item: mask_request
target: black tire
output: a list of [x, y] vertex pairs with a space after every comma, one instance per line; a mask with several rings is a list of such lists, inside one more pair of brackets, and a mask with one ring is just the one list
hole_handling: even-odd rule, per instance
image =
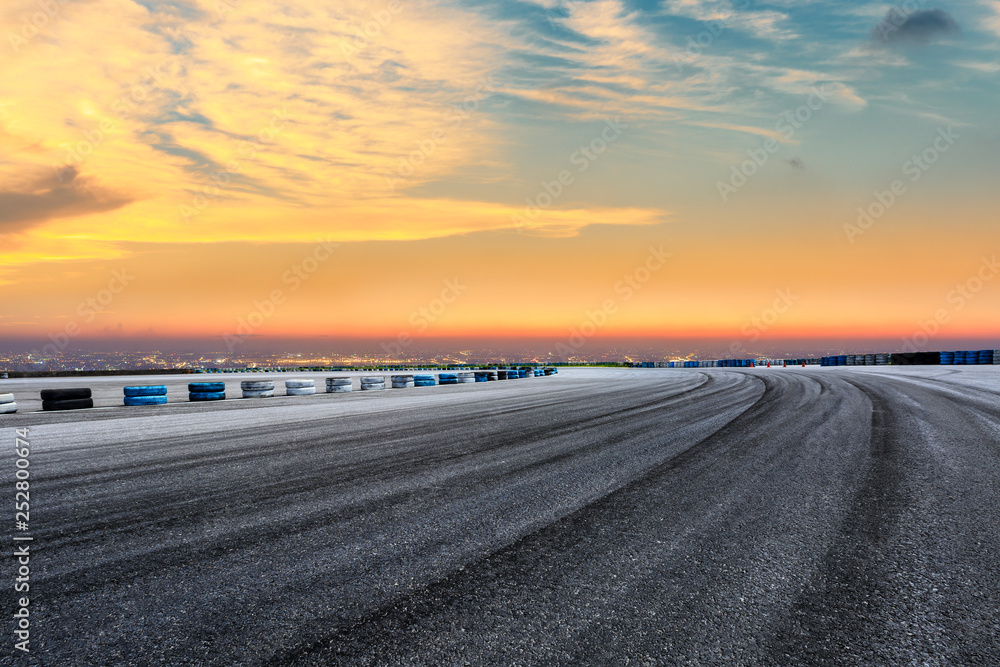
[[55, 411], [94, 408], [93, 398], [75, 398], [77, 399], [53, 400], [43, 400], [42, 405], [43, 411]]
[[40, 392], [41, 399], [44, 401], [59, 401], [79, 399], [88, 399], [92, 397], [92, 393], [90, 388], [66, 388], [64, 389], [47, 389]]

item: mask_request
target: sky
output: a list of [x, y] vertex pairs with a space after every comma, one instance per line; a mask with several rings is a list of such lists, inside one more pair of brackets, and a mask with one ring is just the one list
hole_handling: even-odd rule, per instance
[[713, 339], [747, 347], [766, 342], [875, 338], [929, 350], [939, 341], [1000, 339], [997, 175], [1000, 171], [1000, 0], [901, 3], [726, 0], [626, 1], [417, 0], [309, 2], [237, 0], [11, 0], [0, 8], [0, 338], [55, 343], [62, 349], [91, 339], [211, 338], [237, 351], [243, 343], [325, 336], [411, 344], [423, 337], [545, 339], [580, 350], [600, 339]]

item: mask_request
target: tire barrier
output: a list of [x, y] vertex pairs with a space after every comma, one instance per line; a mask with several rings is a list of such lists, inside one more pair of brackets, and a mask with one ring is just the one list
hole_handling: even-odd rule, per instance
[[392, 388], [397, 389], [413, 388], [415, 385], [415, 380], [413, 375], [394, 375], [390, 377]]
[[91, 389], [87, 388], [66, 388], [64, 389], [47, 389], [40, 392], [43, 411], [55, 411], [94, 408]]
[[495, 370], [488, 370], [487, 373], [487, 381], [497, 381], [499, 378], [499, 371]]
[[483, 371], [479, 371], [474, 373], [474, 382], [487, 382], [489, 377], [487, 372]]
[[316, 394], [315, 383], [314, 379], [291, 379], [285, 381], [286, 396], [299, 396], [312, 395]]
[[385, 390], [385, 380], [384, 376], [368, 376], [361, 378], [361, 391]]
[[42, 411], [56, 411], [94, 408], [93, 398], [74, 398], [76, 399], [46, 400], [42, 400]]
[[452, 373], [439, 373], [438, 378], [438, 384], [443, 385], [458, 384], [457, 374]]
[[244, 399], [269, 398], [274, 396], [274, 381], [241, 381], [242, 396]]
[[497, 379], [500, 380], [504, 380], [508, 379], [508, 371], [506, 370], [498, 370], [497, 373]]
[[17, 412], [17, 406], [13, 393], [0, 394], [0, 414], [12, 414]]
[[436, 382], [434, 376], [429, 374], [424, 375], [414, 375], [414, 386], [419, 387], [436, 386]]
[[165, 393], [161, 395], [127, 396], [124, 397], [124, 406], [141, 406], [162, 405], [166, 404], [168, 399]]
[[995, 365], [1000, 364], [1000, 350], [994, 350], [993, 353], [993, 362], [991, 362]]
[[123, 392], [125, 397], [140, 397], [163, 396], [167, 396], [167, 387], [164, 385], [144, 385], [140, 386], [128, 386], [124, 387]]
[[549, 376], [555, 373], [555, 369], [553, 368], [545, 368], [544, 370], [543, 368], [544, 375]]
[[162, 405], [167, 403], [167, 387], [164, 385], [145, 385], [143, 386], [127, 386], [123, 388], [125, 406], [139, 406]]
[[326, 389], [327, 393], [344, 393], [353, 391], [353, 386], [351, 378], [347, 377], [328, 377], [326, 380]]
[[457, 383], [475, 383], [476, 381], [475, 372], [456, 372], [457, 379]]

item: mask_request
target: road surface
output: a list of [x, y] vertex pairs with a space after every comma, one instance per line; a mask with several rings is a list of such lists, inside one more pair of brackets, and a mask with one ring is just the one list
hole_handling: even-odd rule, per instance
[[[68, 665], [590, 664], [901, 665], [1000, 665], [1000, 367], [877, 367], [833, 369], [570, 369], [552, 377], [471, 385], [304, 397], [2, 416], [5, 516], [13, 530], [14, 426], [28, 426], [31, 446], [31, 654], [13, 651], [13, 623], [8, 622], [4, 651], [11, 664]], [[26, 395], [46, 386], [99, 386], [110, 397], [131, 379], [10, 380], [0, 390]], [[5, 559], [5, 615], [13, 607], [14, 559]], [[173, 378], [172, 394], [190, 378]]]

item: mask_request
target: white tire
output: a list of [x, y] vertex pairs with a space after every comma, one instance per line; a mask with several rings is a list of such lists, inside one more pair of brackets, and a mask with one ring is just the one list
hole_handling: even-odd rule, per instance
[[274, 389], [256, 390], [252, 390], [244, 389], [242, 394], [244, 398], [269, 398], [274, 396]]
[[328, 385], [326, 389], [327, 393], [345, 393], [354, 391], [352, 385]]
[[286, 389], [292, 389], [315, 388], [315, 380], [311, 379], [293, 379], [284, 381]]
[[392, 382], [391, 386], [395, 389], [415, 388], [415, 383], [411, 381], [412, 382], [407, 382]]
[[273, 390], [275, 385], [273, 381], [241, 381], [241, 389], [245, 391], [264, 391]]
[[385, 383], [385, 376], [366, 376], [361, 378], [361, 384], [370, 384]]
[[395, 375], [391, 376], [392, 383], [399, 382], [410, 382], [414, 381], [414, 377], [411, 375]]
[[6, 404], [15, 402], [14, 394], [10, 393], [4, 393], [0, 395], [0, 404]]
[[315, 387], [286, 387], [286, 395], [291, 396], [299, 396], [314, 395], [316, 391]]
[[385, 390], [385, 383], [362, 383], [361, 388], [362, 391]]
[[10, 402], [6, 403], [0, 404], [0, 414], [9, 414], [16, 413], [17, 409], [17, 404], [14, 402]]
[[348, 377], [330, 377], [326, 378], [326, 382], [327, 386], [352, 386], [352, 379]]

